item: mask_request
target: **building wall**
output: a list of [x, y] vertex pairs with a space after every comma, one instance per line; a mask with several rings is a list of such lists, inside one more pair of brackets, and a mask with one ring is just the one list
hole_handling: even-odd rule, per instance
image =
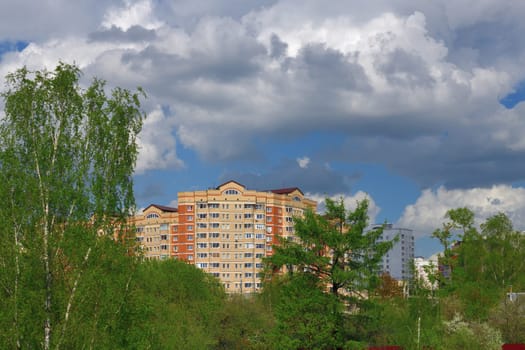
[[381, 240], [391, 240], [398, 236], [398, 240], [382, 259], [381, 266], [383, 272], [387, 273], [392, 277], [398, 280], [409, 280], [412, 275], [412, 267], [411, 267], [414, 257], [415, 244], [413, 232], [412, 230], [404, 228], [396, 228], [391, 224], [387, 224], [384, 228]]
[[139, 247], [145, 257], [155, 259], [165, 259], [171, 256], [172, 245], [171, 240], [173, 227], [177, 226], [178, 220], [177, 209], [160, 206], [150, 205], [140, 214], [131, 219], [131, 223], [135, 226], [136, 234], [136, 240]]
[[[315, 210], [317, 203], [304, 197], [303, 193], [296, 188], [262, 191], [249, 190], [234, 180], [213, 189], [189, 192], [179, 192], [178, 197], [178, 209], [176, 215], [172, 212], [163, 212], [156, 206], [152, 205], [145, 210], [140, 220], [135, 219], [135, 226], [143, 226], [142, 232], [137, 232], [137, 238], [144, 247], [145, 258], [164, 258], [164, 248], [155, 246], [161, 241], [160, 222], [169, 222], [170, 232], [168, 252], [170, 257], [184, 260], [219, 278], [223, 284], [226, 291], [230, 293], [254, 293], [261, 287], [262, 257], [273, 255], [273, 245], [279, 242], [278, 237], [294, 237], [293, 217], [302, 215], [306, 207]], [[159, 218], [146, 220], [153, 212], [159, 214]]]

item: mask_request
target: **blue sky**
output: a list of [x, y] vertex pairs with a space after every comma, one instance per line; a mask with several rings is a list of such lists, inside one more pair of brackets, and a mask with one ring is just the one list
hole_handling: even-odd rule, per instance
[[346, 1], [292, 0], [99, 0], [95, 8], [89, 0], [23, 1], [0, 3], [0, 78], [24, 65], [31, 69], [52, 68], [60, 60], [80, 65], [86, 84], [93, 75], [107, 80], [110, 86], [143, 87], [149, 96], [142, 105], [147, 116], [140, 138], [140, 151], [135, 178], [137, 203], [140, 208], [153, 203], [176, 206], [177, 192], [214, 187], [231, 178], [254, 190], [297, 186], [314, 199], [343, 198], [349, 207], [365, 197], [370, 200], [370, 216], [374, 222], [388, 221], [416, 232], [416, 254], [428, 256], [441, 248], [429, 235], [442, 224], [447, 209], [466, 206], [474, 211], [479, 222], [501, 211], [510, 216], [517, 230], [525, 230], [525, 91], [525, 42], [521, 39], [525, 30], [525, 4], [512, 0], [468, 0], [423, 2], [411, 0]]

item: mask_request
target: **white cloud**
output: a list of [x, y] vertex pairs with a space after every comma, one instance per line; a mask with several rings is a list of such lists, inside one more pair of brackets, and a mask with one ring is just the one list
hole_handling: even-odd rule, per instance
[[399, 226], [409, 228], [414, 230], [416, 235], [420, 237], [425, 236], [429, 236], [435, 229], [440, 228], [445, 220], [445, 215], [447, 210], [462, 207], [466, 207], [474, 212], [477, 226], [487, 218], [500, 212], [505, 213], [513, 222], [515, 229], [525, 229], [525, 188], [516, 188], [505, 185], [496, 185], [489, 188], [457, 189], [451, 190], [441, 187], [436, 190], [427, 189], [423, 191], [415, 203], [406, 207], [402, 215], [397, 224]]
[[[331, 199], [335, 201], [343, 200], [345, 207], [348, 211], [352, 211], [356, 209], [357, 203], [364, 200], [368, 200], [368, 208], [369, 224], [373, 224], [376, 223], [376, 219], [381, 209], [375, 202], [373, 198], [368, 194], [362, 191], [359, 191], [352, 195], [342, 193], [329, 196], [327, 196]], [[324, 202], [327, 197], [326, 195], [318, 194], [306, 193], [305, 196], [313, 200], [317, 201], [318, 205], [318, 211], [322, 213], [325, 209]]]
[[184, 162], [177, 157], [176, 150], [176, 141], [172, 132], [173, 126], [170, 121], [158, 106], [156, 109], [149, 113], [143, 125], [143, 129], [138, 138], [139, 154], [136, 167], [136, 172], [140, 174], [149, 169], [155, 169], [178, 168], [184, 167]]
[[[81, 31], [50, 30], [38, 35], [41, 39], [32, 43], [22, 52], [3, 55], [0, 76], [26, 64], [29, 68], [53, 67], [60, 60], [77, 63], [88, 76], [99, 76], [113, 84], [130, 88], [140, 85], [148, 92], [147, 113], [154, 115], [159, 105], [169, 107], [170, 112], [162, 116], [163, 137], [152, 137], [151, 125], [146, 124], [141, 140], [143, 149], [139, 163], [140, 172], [157, 167], [179, 166], [173, 133], [181, 144], [196, 151], [206, 160], [253, 159], [256, 151], [253, 140], [307, 135], [316, 132], [338, 132], [353, 138], [362, 137], [360, 146], [376, 143], [391, 167], [411, 177], [421, 176], [432, 184], [435, 179], [419, 171], [431, 167], [434, 157], [425, 154], [418, 162], [406, 162], [406, 153], [398, 149], [412, 149], [414, 140], [433, 140], [432, 150], [445, 164], [454, 163], [459, 153], [466, 160], [476, 157], [475, 151], [485, 145], [497, 162], [513, 152], [525, 152], [525, 124], [521, 110], [506, 111], [498, 103], [525, 74], [520, 57], [525, 57], [525, 48], [521, 39], [525, 6], [509, 0], [483, 1], [474, 7], [472, 0], [438, 1], [436, 5], [415, 4], [409, 1], [379, 1], [367, 4], [357, 1], [339, 1], [328, 7], [321, 1], [305, 0], [299, 5], [293, 0], [251, 1], [252, 12], [243, 1], [243, 11], [229, 9], [230, 3], [217, 1], [205, 3], [212, 12], [206, 16], [189, 0], [172, 5], [148, 0], [106, 1], [100, 9], [81, 12], [90, 8], [84, 0], [78, 8], [65, 1], [48, 15], [44, 10], [40, 17], [53, 21], [64, 16], [68, 22], [82, 21]], [[125, 32], [133, 27], [152, 30], [147, 41], [89, 41], [92, 32], [117, 28]], [[495, 171], [487, 181], [512, 181], [523, 176], [524, 169], [516, 169], [510, 177], [501, 180]], [[494, 36], [482, 36], [475, 30], [488, 25]], [[406, 147], [390, 148], [380, 140], [395, 140]], [[166, 15], [165, 9], [185, 20], [180, 23]], [[368, 153], [370, 162], [385, 161]], [[0, 12], [8, 14], [10, 9], [3, 4]], [[10, 12], [23, 13], [19, 5]], [[493, 50], [498, 44], [508, 51]], [[491, 16], [501, 20], [487, 23]]]
[[296, 159], [299, 166], [300, 167], [304, 169], [307, 168], [310, 162], [310, 158], [306, 156], [304, 156], [304, 157]]
[[113, 26], [117, 27], [125, 31], [134, 25], [138, 25], [148, 29], [158, 29], [163, 23], [156, 18], [153, 12], [153, 5], [151, 0], [141, 0], [139, 1], [125, 0], [123, 7], [110, 8], [105, 15], [102, 23], [102, 27], [109, 28]]

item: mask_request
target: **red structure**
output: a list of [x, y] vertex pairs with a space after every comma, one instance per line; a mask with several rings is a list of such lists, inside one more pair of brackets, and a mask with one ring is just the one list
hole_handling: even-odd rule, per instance
[[502, 350], [525, 350], [525, 344], [505, 344], [502, 346]]

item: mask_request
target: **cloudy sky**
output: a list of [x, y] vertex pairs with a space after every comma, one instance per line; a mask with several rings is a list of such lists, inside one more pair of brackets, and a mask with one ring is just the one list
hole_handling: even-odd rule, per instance
[[148, 116], [140, 137], [141, 150], [135, 177], [138, 206], [154, 203], [176, 206], [177, 191], [212, 188], [231, 178], [255, 190], [297, 186], [316, 199], [344, 197], [350, 207], [365, 196], [370, 200], [372, 221], [389, 221], [417, 232], [416, 254], [429, 256], [440, 248], [428, 235], [442, 223], [445, 210], [466, 205], [482, 219], [501, 211], [511, 216], [517, 229], [525, 229], [525, 136], [525, 78], [525, 2], [512, 0], [379, 0], [375, 1], [249, 0], [102, 0], [95, 2], [83, 0], [0, 1], [0, 81], [8, 73], [24, 65], [31, 69], [53, 68], [59, 60], [80, 65], [87, 83], [93, 75], [125, 88], [143, 87], [149, 95], [143, 106]]

